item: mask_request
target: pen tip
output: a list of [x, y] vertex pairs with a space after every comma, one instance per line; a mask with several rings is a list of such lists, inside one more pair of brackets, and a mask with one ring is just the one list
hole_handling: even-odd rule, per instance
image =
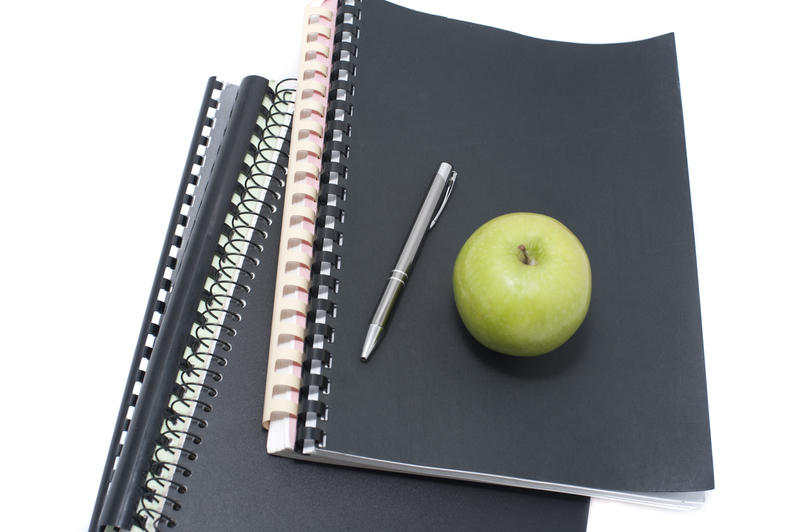
[[363, 347], [362, 352], [360, 358], [362, 362], [367, 362], [369, 358], [372, 353], [374, 346], [374, 342], [370, 342], [368, 338]]
[[361, 362], [367, 362], [379, 340], [383, 330], [381, 326], [374, 324], [370, 324], [367, 333], [361, 353]]

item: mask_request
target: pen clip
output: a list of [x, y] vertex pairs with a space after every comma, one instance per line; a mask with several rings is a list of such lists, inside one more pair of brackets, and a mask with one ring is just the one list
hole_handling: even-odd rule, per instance
[[447, 181], [447, 185], [445, 190], [442, 201], [437, 211], [433, 217], [429, 226], [428, 230], [432, 229], [438, 220], [443, 210], [449, 199], [453, 189], [457, 177], [457, 173], [454, 169], [450, 175]]

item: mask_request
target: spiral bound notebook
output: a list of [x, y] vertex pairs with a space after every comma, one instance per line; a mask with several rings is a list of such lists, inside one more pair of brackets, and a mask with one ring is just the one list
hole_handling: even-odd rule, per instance
[[[318, 10], [318, 22], [335, 19], [331, 34], [330, 63], [319, 58], [305, 76], [317, 83], [331, 64], [328, 87], [305, 91], [310, 103], [327, 95], [325, 130], [309, 124], [307, 134], [324, 147], [308, 151], [320, 172], [315, 234], [299, 238], [311, 252], [280, 261], [279, 269], [292, 269], [294, 288], [281, 287], [276, 302], [270, 371], [280, 377], [267, 383], [264, 418], [270, 452], [295, 458], [603, 497], [678, 508], [695, 507], [714, 486], [693, 230], [674, 36], [600, 46], [540, 40], [482, 26], [419, 13], [379, 0], [342, 0], [328, 16]], [[495, 216], [516, 211], [545, 213], [567, 224], [583, 242], [593, 267], [593, 295], [587, 318], [576, 335], [555, 352], [532, 360], [495, 355], [469, 337], [454, 306], [451, 281], [453, 263], [462, 244], [477, 227]], [[367, 325], [434, 170], [445, 159], [459, 171], [458, 183], [441, 219], [430, 233], [375, 356], [365, 365], [359, 359]], [[283, 295], [297, 292], [309, 300], [286, 306]], [[306, 168], [293, 172], [290, 158], [289, 180], [307, 178]]]
[[210, 531], [225, 530], [293, 530], [317, 528], [328, 530], [485, 530], [495, 526], [511, 529], [583, 531], [586, 526], [589, 499], [335, 467], [284, 460], [264, 454], [265, 436], [257, 421], [263, 395], [280, 223], [287, 164], [287, 147], [294, 90], [291, 82], [270, 83], [252, 75], [237, 86], [211, 78], [207, 85], [121, 405], [89, 529], [125, 529]]

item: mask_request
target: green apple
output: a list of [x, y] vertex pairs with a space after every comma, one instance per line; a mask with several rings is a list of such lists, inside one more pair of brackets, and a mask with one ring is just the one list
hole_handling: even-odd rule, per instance
[[589, 259], [580, 241], [565, 225], [547, 215], [532, 213], [510, 213], [490, 220], [477, 229], [464, 244], [456, 259], [453, 274], [453, 286], [456, 306], [463, 323], [476, 340], [491, 350], [514, 356], [536, 356], [552, 351], [568, 340], [583, 322], [590, 304], [591, 290], [591, 271]]

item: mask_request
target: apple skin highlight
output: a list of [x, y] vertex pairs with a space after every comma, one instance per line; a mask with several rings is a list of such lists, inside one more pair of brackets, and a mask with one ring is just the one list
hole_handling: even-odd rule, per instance
[[510, 213], [493, 219], [480, 226], [467, 240], [458, 254], [453, 271], [453, 289], [457, 310], [466, 328], [477, 341], [493, 351], [514, 356], [538, 356], [552, 351], [567, 341], [577, 330], [585, 318], [591, 298], [591, 268], [587, 254], [578, 238], [562, 223], [546, 215], [533, 213]]

